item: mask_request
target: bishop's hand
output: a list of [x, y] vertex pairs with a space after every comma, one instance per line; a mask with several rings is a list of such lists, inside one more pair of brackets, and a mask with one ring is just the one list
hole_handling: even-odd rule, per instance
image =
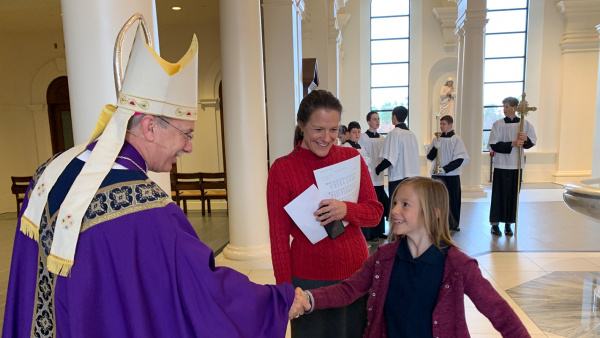
[[310, 311], [311, 306], [306, 294], [301, 288], [296, 288], [295, 293], [295, 297], [292, 305], [289, 312], [288, 316], [290, 320], [297, 318], [301, 315], [303, 315], [306, 311]]

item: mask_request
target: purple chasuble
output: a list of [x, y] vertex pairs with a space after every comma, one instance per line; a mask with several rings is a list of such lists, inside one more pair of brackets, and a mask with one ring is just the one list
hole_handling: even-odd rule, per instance
[[[295, 297], [292, 285], [261, 285], [250, 282], [247, 276], [225, 267], [215, 267], [212, 249], [201, 242], [180, 208], [153, 182], [137, 168], [133, 170], [111, 170], [89, 207], [84, 218], [75, 255], [75, 261], [69, 277], [57, 276], [47, 271], [45, 262], [50, 250], [57, 213], [61, 203], [84, 163], [76, 158], [69, 165], [51, 191], [40, 229], [40, 244], [19, 231], [19, 220], [14, 242], [2, 337], [58, 337], [62, 338], [97, 337], [217, 337], [221, 338], [242, 337], [284, 337], [288, 322], [288, 313]], [[120, 156], [126, 156], [145, 169], [145, 163], [137, 151], [126, 143]], [[30, 190], [45, 168], [46, 164], [36, 171]], [[23, 204], [22, 212], [28, 204], [28, 193]], [[122, 164], [129, 168], [134, 165], [125, 160]]]

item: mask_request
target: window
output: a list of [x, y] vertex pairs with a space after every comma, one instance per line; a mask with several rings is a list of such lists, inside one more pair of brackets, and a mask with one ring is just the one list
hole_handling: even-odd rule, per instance
[[485, 42], [484, 87], [483, 136], [483, 152], [487, 151], [487, 145], [492, 125], [497, 120], [504, 117], [502, 105], [502, 100], [510, 95], [519, 99], [525, 87], [527, 34], [528, 22], [528, 0], [487, 0], [488, 13], [487, 17], [489, 21], [486, 27]]
[[391, 121], [391, 113], [394, 107], [401, 105], [408, 107], [409, 87], [409, 34], [410, 20], [409, 15], [410, 9], [409, 0], [372, 0], [371, 5], [371, 110], [379, 112], [381, 123], [379, 133], [386, 133], [394, 128]]

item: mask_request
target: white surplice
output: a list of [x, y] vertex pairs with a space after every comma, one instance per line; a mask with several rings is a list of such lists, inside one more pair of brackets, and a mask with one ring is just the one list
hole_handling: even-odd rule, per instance
[[397, 127], [388, 133], [380, 153], [380, 157], [388, 160], [392, 165], [388, 170], [388, 178], [390, 182], [400, 180], [406, 178], [420, 175], [419, 152], [419, 146], [417, 138], [413, 132]]

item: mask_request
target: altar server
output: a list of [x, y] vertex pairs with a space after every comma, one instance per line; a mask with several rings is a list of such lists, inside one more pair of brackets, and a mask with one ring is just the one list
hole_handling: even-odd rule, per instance
[[355, 121], [353, 121], [348, 124], [348, 129], [349, 137], [347, 141], [342, 147], [351, 147], [358, 150], [367, 165], [370, 166], [370, 158], [366, 152], [359, 143], [361, 136], [361, 127], [359, 123]]
[[378, 175], [375, 171], [376, 165], [380, 163], [384, 160], [380, 155], [380, 153], [385, 141], [384, 137], [377, 132], [380, 126], [380, 118], [377, 112], [372, 111], [368, 113], [366, 118], [369, 129], [359, 138], [359, 143], [370, 159], [369, 171], [377, 196], [378, 201], [384, 206], [384, 212], [377, 227], [371, 228], [362, 228], [365, 229], [369, 229], [369, 233], [364, 235], [368, 239], [386, 238], [385, 234], [385, 218], [387, 218], [389, 214], [389, 198], [385, 190], [384, 183], [384, 176], [383, 172]]
[[[532, 148], [537, 140], [536, 134], [532, 125], [526, 119], [523, 132], [519, 132], [520, 117], [516, 117], [516, 112], [509, 110], [519, 104], [518, 98], [508, 97], [502, 100], [505, 118], [495, 121], [492, 127], [487, 148], [494, 152], [494, 168], [490, 214], [491, 234], [501, 236], [499, 225], [500, 221], [505, 224], [505, 235], [513, 236], [511, 226], [516, 220], [518, 185], [518, 165], [519, 147], [523, 146], [525, 150]], [[525, 165], [524, 154], [521, 163], [521, 172]]]
[[388, 134], [382, 149], [380, 155], [384, 160], [376, 167], [376, 174], [378, 175], [384, 170], [388, 168], [389, 194], [392, 195], [397, 186], [406, 178], [420, 175], [419, 152], [419, 147], [417, 138], [413, 132], [409, 130], [405, 122], [408, 115], [408, 110], [403, 106], [398, 106], [393, 109], [392, 114], [392, 123], [396, 126]]
[[[438, 179], [444, 182], [449, 192], [450, 211], [449, 216], [449, 224], [450, 230], [456, 231], [460, 231], [461, 190], [460, 175], [462, 172], [462, 166], [469, 162], [469, 158], [464, 144], [461, 138], [457, 135], [453, 129], [453, 118], [449, 115], [441, 116], [440, 123], [441, 136], [439, 142], [436, 136], [428, 147], [428, 153], [427, 158], [432, 164], [430, 173], [434, 179]], [[439, 152], [439, 164], [441, 168], [437, 173], [437, 167], [436, 158]]]

